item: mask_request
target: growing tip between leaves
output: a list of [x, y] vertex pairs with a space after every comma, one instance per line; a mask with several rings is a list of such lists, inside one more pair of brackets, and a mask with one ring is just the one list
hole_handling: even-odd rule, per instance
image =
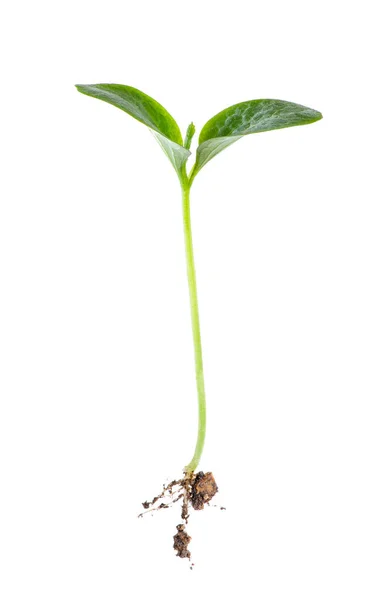
[[191, 145], [193, 137], [195, 133], [195, 126], [192, 121], [187, 129], [184, 142], [184, 147], [188, 150], [190, 150]]

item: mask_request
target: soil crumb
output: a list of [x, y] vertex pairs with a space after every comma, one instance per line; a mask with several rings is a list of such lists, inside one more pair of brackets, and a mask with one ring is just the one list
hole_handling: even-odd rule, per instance
[[210, 472], [204, 474], [201, 470], [195, 477], [191, 487], [191, 504], [195, 510], [201, 510], [204, 508], [204, 504], [209, 502], [214, 496], [217, 493], [218, 489], [216, 482], [212, 473]]
[[186, 558], [190, 559], [191, 555], [190, 551], [188, 550], [188, 546], [191, 540], [191, 538], [185, 530], [185, 525], [179, 524], [177, 527], [177, 532], [174, 536], [174, 543], [173, 548], [177, 551], [177, 555], [181, 558]]

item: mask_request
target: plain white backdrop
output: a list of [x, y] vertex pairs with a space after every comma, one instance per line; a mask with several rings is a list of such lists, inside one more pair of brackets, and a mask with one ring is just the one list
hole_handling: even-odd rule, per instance
[[[0, 348], [1, 354], [0, 459], [0, 595], [3, 600], [92, 600], [136, 598], [253, 598], [259, 600], [377, 600], [379, 546], [378, 427], [379, 291], [377, 67], [378, 45], [373, 3], [286, 1], [183, 2], [73, 1], [60, 2], [6, 2], [1, 9]], [[173, 168], [145, 127], [112, 106], [78, 94], [74, 83], [121, 83], [135, 86], [162, 102], [184, 130], [192, 119], [199, 130], [210, 117], [235, 102], [264, 97], [294, 101], [322, 111], [325, 119], [313, 125], [246, 137], [216, 157], [199, 174], [192, 190], [192, 214], [202, 328], [209, 424], [201, 468], [214, 471], [220, 490], [217, 502], [228, 510], [209, 508], [189, 521], [195, 570], [174, 556], [171, 540], [180, 516], [174, 509], [140, 520], [141, 502], [154, 496], [164, 482], [178, 476], [192, 454], [196, 432], [196, 396], [181, 217], [180, 190]]]

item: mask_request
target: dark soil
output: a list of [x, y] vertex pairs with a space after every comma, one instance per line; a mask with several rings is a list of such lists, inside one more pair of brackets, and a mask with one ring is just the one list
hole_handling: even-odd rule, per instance
[[213, 474], [210, 472], [204, 474], [201, 470], [196, 476], [192, 484], [191, 489], [191, 501], [192, 505], [195, 510], [201, 510], [204, 508], [204, 504], [209, 502], [214, 496], [218, 490]]
[[[205, 505], [209, 503], [218, 491], [216, 482], [212, 473], [199, 471], [197, 474], [193, 473], [187, 474], [180, 480], [174, 480], [164, 487], [162, 493], [158, 496], [154, 497], [151, 502], [146, 501], [142, 503], [145, 511], [138, 516], [141, 517], [148, 512], [169, 508], [175, 503], [181, 500], [182, 507], [181, 512], [182, 523], [176, 526], [177, 532], [174, 536], [174, 549], [180, 558], [191, 558], [191, 553], [188, 548], [191, 538], [186, 531], [186, 527], [190, 514], [191, 507], [195, 510], [202, 510]], [[158, 504], [158, 500], [165, 500], [163, 501]]]
[[178, 532], [174, 536], [174, 543], [173, 548], [177, 551], [177, 555], [181, 558], [189, 558], [190, 560], [191, 554], [188, 549], [188, 545], [192, 538], [189, 536], [185, 530], [185, 525], [181, 524], [176, 526]]

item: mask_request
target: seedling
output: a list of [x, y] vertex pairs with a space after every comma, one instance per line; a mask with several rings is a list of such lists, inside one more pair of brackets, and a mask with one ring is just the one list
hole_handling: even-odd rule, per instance
[[199, 510], [212, 499], [217, 491], [217, 486], [212, 473], [196, 472], [203, 451], [206, 429], [206, 405], [198, 301], [190, 215], [190, 190], [195, 178], [203, 167], [222, 150], [249, 134], [309, 124], [322, 119], [321, 113], [301, 105], [280, 100], [267, 99], [251, 100], [234, 105], [218, 113], [205, 124], [200, 133], [195, 162], [191, 170], [187, 172], [187, 163], [195, 130], [193, 122], [188, 126], [184, 140], [178, 125], [171, 115], [154, 99], [133, 87], [116, 84], [98, 84], [94, 85], [77, 85], [78, 92], [102, 100], [119, 108], [147, 126], [152, 132], [174, 167], [181, 186], [185, 247], [195, 361], [195, 367], [198, 402], [198, 425], [197, 438], [193, 455], [190, 461], [184, 469], [184, 478], [173, 481], [163, 488], [163, 492], [151, 502], [144, 502], [143, 507], [148, 511], [167, 507], [182, 499], [182, 523], [177, 526], [177, 532], [174, 537], [174, 548], [180, 557], [190, 559], [189, 543], [191, 538], [185, 530], [189, 514], [189, 507]]

